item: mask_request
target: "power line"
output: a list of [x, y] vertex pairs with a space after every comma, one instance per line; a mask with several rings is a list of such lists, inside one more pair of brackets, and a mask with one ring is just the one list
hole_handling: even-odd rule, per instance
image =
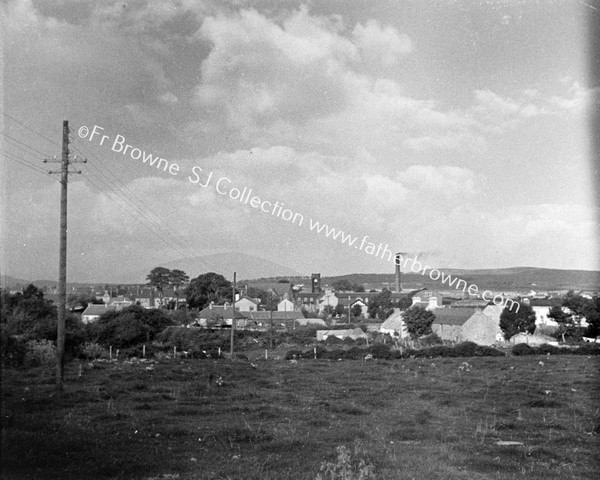
[[[51, 156], [46, 153], [39, 150], [17, 139], [1, 131], [0, 130], [0, 135], [2, 135], [9, 139], [9, 144], [11, 140], [12, 141], [17, 143], [21, 145], [42, 156]], [[12, 144], [14, 147], [22, 149], [23, 148], [13, 144]]]
[[169, 226], [163, 221], [161, 221], [159, 216], [146, 206], [144, 209], [140, 209], [135, 201], [138, 200], [137, 195], [131, 191], [127, 185], [107, 166], [103, 160], [92, 152], [84, 144], [83, 148], [100, 164], [105, 168], [101, 169], [91, 161], [90, 165], [96, 170], [98, 175], [110, 182], [105, 172], [109, 173], [115, 183], [114, 188], [120, 198], [135, 209], [141, 215], [155, 226], [165, 230], [166, 235], [181, 248], [190, 252], [183, 256], [191, 254], [195, 256], [199, 254], [193, 245], [183, 238], [174, 236], [169, 230]]
[[5, 112], [1, 112], [4, 116], [20, 125], [35, 134], [46, 140], [55, 146], [61, 147], [61, 144], [53, 140], [39, 132], [33, 129], [27, 125], [23, 122], [10, 115]]
[[[184, 258], [190, 255], [198, 257], [199, 253], [193, 245], [184, 238], [174, 235], [170, 230], [168, 225], [154, 212], [146, 206], [142, 207], [138, 205], [139, 198], [108, 166], [104, 160], [93, 152], [75, 136], [74, 140], [78, 146], [72, 150], [86, 156], [80, 149], [84, 150], [97, 161], [86, 164], [96, 172], [84, 169], [85, 177], [98, 192], [104, 194], [119, 207], [156, 237], [175, 251]], [[11, 141], [10, 145], [29, 155], [33, 155], [32, 151], [45, 156], [49, 155], [26, 143], [3, 132], [0, 132]], [[4, 112], [4, 116], [53, 145], [60, 146], [60, 144], [36, 130], [30, 127], [24, 122]], [[19, 159], [13, 154], [3, 153], [5, 157], [15, 161], [41, 174], [48, 175], [42, 168], [28, 162], [24, 159]], [[136, 215], [124, 206], [134, 209]]]
[[7, 152], [0, 152], [0, 156], [1, 155], [8, 159], [16, 162], [47, 178], [49, 177], [48, 172], [41, 167], [31, 163], [24, 159], [18, 157], [14, 154]]

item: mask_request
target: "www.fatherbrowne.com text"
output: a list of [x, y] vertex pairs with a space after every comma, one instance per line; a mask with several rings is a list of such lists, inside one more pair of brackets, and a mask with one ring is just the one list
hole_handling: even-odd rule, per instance
[[[360, 238], [308, 217], [308, 229], [333, 240], [399, 266], [405, 270], [410, 261], [410, 272], [425, 275], [429, 270], [429, 277], [433, 280], [475, 296], [479, 294], [479, 287], [475, 285], [419, 262], [417, 256], [404, 258], [401, 254], [394, 254], [387, 244], [370, 242], [368, 234], [358, 242]], [[233, 185], [232, 180], [224, 176], [216, 178], [212, 171], [205, 173], [200, 166], [194, 166], [188, 180], [193, 184], [206, 188], [212, 185], [218, 194], [229, 198], [300, 227], [305, 226], [305, 215], [285, 207], [285, 203], [264, 199], [255, 194], [252, 189], [247, 187], [239, 188]], [[95, 139], [99, 145], [110, 146], [111, 150], [135, 160], [140, 160], [145, 164], [176, 177], [180, 172], [180, 165], [126, 143], [124, 135], [117, 135], [112, 142], [110, 136], [104, 134], [104, 128], [96, 125], [91, 130], [86, 126], [79, 127], [78, 136], [91, 142]], [[481, 295], [482, 299], [518, 312], [520, 308], [519, 302], [484, 289]]]

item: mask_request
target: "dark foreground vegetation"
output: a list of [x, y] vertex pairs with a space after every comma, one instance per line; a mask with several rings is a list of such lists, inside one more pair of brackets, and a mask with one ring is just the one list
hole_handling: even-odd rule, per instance
[[[2, 479], [317, 479], [596, 479], [599, 471], [600, 398], [599, 357], [580, 355], [520, 356], [342, 361], [334, 360], [255, 360], [175, 359], [69, 362], [64, 393], [55, 393], [52, 367], [2, 370]], [[498, 441], [513, 441], [513, 445], [497, 445]]]

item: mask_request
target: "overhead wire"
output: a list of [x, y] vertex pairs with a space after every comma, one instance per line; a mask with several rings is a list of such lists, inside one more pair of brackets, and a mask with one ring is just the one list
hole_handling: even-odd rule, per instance
[[[169, 239], [171, 243], [175, 243], [179, 249], [187, 250], [188, 252], [184, 256], [192, 255], [197, 256], [198, 254], [194, 247], [183, 239], [175, 236], [170, 231], [170, 227], [156, 214], [146, 206], [142, 208], [136, 203], [138, 196], [133, 192], [129, 188], [110, 168], [108, 168], [104, 161], [85, 146], [85, 150], [104, 168], [101, 168], [93, 162], [88, 162], [87, 166], [91, 166], [96, 172], [88, 172], [85, 178], [89, 178], [93, 175], [97, 175], [96, 179], [102, 179], [107, 187], [124, 202], [132, 208], [152, 225], [162, 230]], [[86, 155], [77, 147], [72, 150], [77, 151], [82, 155]], [[81, 143], [77, 138], [76, 145]], [[109, 172], [110, 178], [105, 172]], [[179, 250], [180, 255], [183, 252]]]
[[[174, 250], [183, 257], [200, 255], [194, 246], [186, 240], [171, 233], [170, 228], [159, 216], [146, 206], [142, 207], [138, 205], [139, 198], [111, 169], [107, 167], [106, 163], [75, 136], [73, 135], [70, 150], [74, 153], [78, 153], [84, 157], [89, 155], [96, 161], [85, 164], [95, 171], [83, 167], [84, 176], [97, 191], [104, 194], [121, 209], [128, 214], [162, 242]], [[3, 132], [0, 132], [5, 137], [12, 141], [10, 145], [30, 155], [38, 154], [44, 156], [51, 156], [26, 143]], [[62, 145], [24, 123], [20, 120], [2, 111], [5, 117], [55, 146], [62, 148]], [[6, 157], [19, 163], [41, 174], [48, 175], [42, 168], [23, 159], [19, 159], [13, 154], [1, 152]], [[126, 206], [135, 211], [137, 215], [131, 212]], [[111, 178], [105, 173], [108, 172]]]

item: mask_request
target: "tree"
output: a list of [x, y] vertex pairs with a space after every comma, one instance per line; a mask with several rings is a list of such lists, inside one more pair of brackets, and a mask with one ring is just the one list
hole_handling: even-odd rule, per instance
[[156, 267], [147, 275], [148, 285], [155, 287], [159, 293], [160, 303], [162, 305], [164, 290], [170, 283], [171, 271], [164, 267]]
[[351, 315], [356, 318], [356, 317], [360, 317], [362, 314], [362, 306], [358, 303], [356, 303], [352, 306], [351, 311]]
[[189, 282], [189, 276], [182, 270], [175, 269], [170, 271], [169, 276], [169, 285], [173, 286], [176, 299], [175, 305], [175, 309], [179, 308], [178, 307], [178, 301], [179, 297], [178, 293], [181, 286]]
[[423, 306], [419, 305], [415, 305], [407, 309], [404, 313], [402, 318], [407, 327], [407, 329], [413, 338], [417, 338], [432, 333], [431, 325], [435, 319], [435, 315]]
[[221, 275], [213, 272], [209, 272], [192, 279], [185, 291], [188, 305], [192, 308], [204, 309], [210, 302], [220, 303], [231, 300], [232, 290], [231, 283]]
[[266, 310], [277, 310], [277, 303], [267, 291], [254, 287], [248, 286], [246, 290], [246, 296], [252, 298], [256, 298], [260, 299], [260, 304], [264, 306]]
[[581, 327], [581, 322], [584, 317], [588, 324], [587, 330], [585, 334], [590, 337], [597, 337], [600, 333], [600, 298], [596, 296], [591, 299], [586, 298], [569, 291], [562, 302], [563, 307], [567, 307], [572, 314], [570, 315], [562, 311], [559, 307], [554, 307], [548, 315], [560, 324], [559, 332], [564, 342], [565, 337], [582, 337], [584, 332]]
[[379, 317], [380, 319], [384, 319], [388, 317], [392, 310], [393, 306], [391, 298], [391, 292], [387, 289], [384, 288], [381, 293], [373, 297], [369, 303], [368, 312], [370, 317], [373, 318]]
[[500, 317], [500, 327], [506, 340], [508, 340], [513, 336], [520, 332], [533, 333], [536, 327], [536, 315], [531, 306], [521, 302], [519, 310], [518, 311], [514, 311], [507, 306], [503, 310]]
[[399, 299], [398, 304], [398, 308], [403, 311], [409, 309], [412, 305], [412, 297], [410, 296], [403, 296]]
[[323, 318], [326, 319], [331, 315], [333, 315], [334, 311], [334, 307], [331, 305], [327, 305], [323, 307], [322, 314]]
[[344, 309], [343, 305], [339, 304], [338, 303], [335, 307], [334, 312], [334, 316], [336, 316], [341, 317], [344, 313]]
[[365, 289], [363, 285], [355, 284], [353, 284], [353, 286], [352, 290], [355, 292], [360, 293], [365, 292]]
[[89, 294], [83, 293], [72, 293], [67, 296], [67, 306], [69, 309], [73, 309], [79, 306], [85, 309], [89, 304], [93, 304], [97, 301], [95, 295], [88, 293]]
[[553, 306], [548, 313], [548, 317], [558, 323], [559, 327], [557, 333], [562, 337], [563, 343], [566, 337], [571, 337], [575, 332], [572, 325], [571, 316], [565, 312], [561, 306]]
[[594, 296], [588, 303], [584, 312], [584, 315], [589, 325], [586, 334], [588, 337], [597, 338], [600, 334], [600, 297]]
[[337, 291], [344, 292], [352, 291], [353, 289], [353, 285], [346, 279], [341, 279], [332, 283], [332, 288]]
[[90, 332], [97, 342], [105, 346], [113, 346], [117, 348], [128, 348], [146, 342], [152, 341], [161, 332], [169, 326], [173, 325], [173, 321], [165, 315], [163, 311], [155, 309], [146, 309], [140, 306], [135, 305], [119, 310], [111, 310], [103, 314], [98, 320], [89, 326]]

